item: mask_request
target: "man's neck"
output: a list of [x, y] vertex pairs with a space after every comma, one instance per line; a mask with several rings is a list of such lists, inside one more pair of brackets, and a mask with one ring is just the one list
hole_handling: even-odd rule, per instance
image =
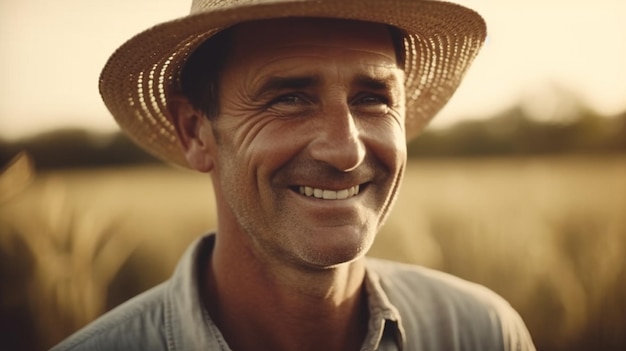
[[368, 313], [367, 299], [363, 283], [365, 273], [362, 259], [327, 269], [304, 269], [286, 265], [260, 265], [257, 257], [243, 246], [230, 247], [218, 238], [213, 252], [205, 267], [204, 301], [211, 317], [232, 349], [236, 351], [257, 350], [359, 350], [367, 332]]

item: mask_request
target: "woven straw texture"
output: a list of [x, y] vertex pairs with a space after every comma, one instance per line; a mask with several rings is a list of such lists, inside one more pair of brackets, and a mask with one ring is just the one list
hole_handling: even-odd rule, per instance
[[344, 18], [389, 24], [400, 28], [409, 34], [404, 38], [406, 55], [406, 130], [407, 140], [415, 137], [452, 96], [485, 39], [486, 27], [482, 17], [473, 11], [455, 4], [437, 1], [413, 0], [278, 0], [271, 1], [251, 0], [194, 0], [190, 15], [151, 28], [130, 39], [112, 55], [101, 73], [99, 90], [107, 107], [123, 130], [139, 145], [154, 155], [168, 162], [188, 167], [167, 108], [168, 95], [179, 91], [179, 72], [189, 54], [201, 43], [222, 29], [244, 21], [288, 17]]

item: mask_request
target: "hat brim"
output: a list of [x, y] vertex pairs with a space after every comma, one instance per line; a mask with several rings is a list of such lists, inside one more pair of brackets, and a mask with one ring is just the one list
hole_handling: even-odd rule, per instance
[[186, 59], [197, 46], [222, 29], [247, 21], [289, 17], [310, 17], [348, 19], [388, 24], [399, 28], [405, 33], [406, 117], [405, 125], [407, 141], [415, 137], [451, 97], [486, 38], [486, 26], [482, 17], [472, 10], [447, 2], [424, 0], [375, 0], [341, 1], [334, 0], [294, 1], [249, 4], [197, 13], [157, 25], [131, 38], [110, 57], [101, 74], [99, 86], [102, 98], [119, 125], [134, 142], [162, 160], [189, 168], [167, 107], [169, 96], [178, 90], [178, 74]]

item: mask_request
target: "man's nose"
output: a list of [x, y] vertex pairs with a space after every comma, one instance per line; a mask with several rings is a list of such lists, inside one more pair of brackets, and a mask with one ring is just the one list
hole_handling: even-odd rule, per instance
[[360, 133], [359, 128], [347, 105], [343, 105], [326, 111], [318, 124], [318, 129], [315, 133], [316, 137], [309, 146], [311, 155], [314, 159], [328, 164], [341, 171], [346, 172], [354, 170], [363, 162], [366, 152]]

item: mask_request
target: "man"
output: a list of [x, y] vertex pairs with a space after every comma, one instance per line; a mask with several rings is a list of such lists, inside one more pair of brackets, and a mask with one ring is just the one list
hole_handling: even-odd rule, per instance
[[190, 16], [152, 28], [129, 41], [114, 54], [102, 73], [100, 88], [107, 105], [120, 124], [139, 144], [167, 161], [211, 174], [218, 214], [217, 232], [201, 238], [186, 252], [170, 280], [120, 306], [57, 346], [57, 350], [534, 350], [523, 322], [507, 303], [489, 290], [436, 271], [365, 257], [398, 192], [406, 161], [406, 139], [415, 135], [450, 97], [486, 35], [481, 16], [460, 6], [433, 1], [252, 1], [194, 1]]

